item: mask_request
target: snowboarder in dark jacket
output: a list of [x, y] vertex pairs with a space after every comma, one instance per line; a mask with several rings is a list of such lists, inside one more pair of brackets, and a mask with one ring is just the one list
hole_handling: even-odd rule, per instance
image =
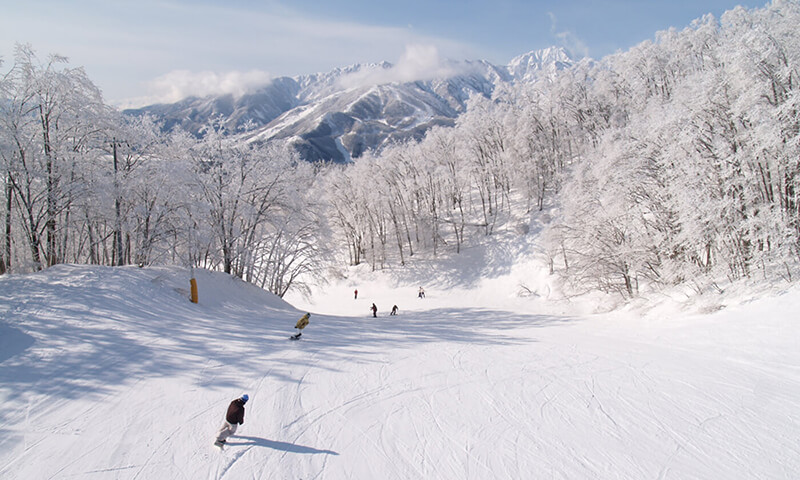
[[227, 438], [236, 432], [238, 425], [242, 425], [244, 423], [245, 405], [249, 399], [249, 395], [245, 394], [230, 403], [226, 413], [225, 421], [219, 431], [215, 443], [218, 446], [223, 446], [226, 442]]
[[377, 317], [377, 307], [374, 302], [370, 308], [373, 313], [373, 317]]

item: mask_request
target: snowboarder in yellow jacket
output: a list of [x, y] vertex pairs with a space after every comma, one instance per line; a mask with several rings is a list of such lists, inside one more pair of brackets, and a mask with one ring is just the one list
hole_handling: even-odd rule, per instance
[[290, 338], [294, 339], [298, 339], [302, 335], [302, 331], [309, 323], [310, 313], [307, 313], [301, 317], [297, 322], [294, 328], [298, 329], [298, 333]]

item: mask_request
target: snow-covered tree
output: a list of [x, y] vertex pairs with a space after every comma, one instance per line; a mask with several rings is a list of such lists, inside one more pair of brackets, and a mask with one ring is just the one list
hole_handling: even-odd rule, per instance
[[88, 78], [82, 68], [67, 68], [63, 57], [52, 56], [42, 64], [29, 46], [17, 45], [15, 63], [4, 79], [5, 100], [0, 107], [6, 144], [11, 146], [4, 151], [8, 183], [11, 187], [14, 202], [18, 208], [30, 255], [31, 266], [35, 269], [61, 262], [66, 258], [70, 237], [74, 230], [71, 220], [75, 200], [82, 194], [81, 178], [86, 172], [84, 167], [91, 164], [99, 154], [98, 143], [102, 137], [108, 111], [97, 88]]

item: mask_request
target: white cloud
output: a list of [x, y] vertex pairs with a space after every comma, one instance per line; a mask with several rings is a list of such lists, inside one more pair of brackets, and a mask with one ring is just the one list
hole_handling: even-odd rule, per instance
[[147, 83], [148, 92], [145, 96], [127, 101], [125, 106], [138, 106], [159, 103], [173, 103], [191, 96], [203, 97], [211, 95], [221, 95], [230, 94], [239, 97], [266, 85], [272, 80], [272, 76], [267, 72], [256, 70], [245, 72], [234, 71], [222, 73], [218, 73], [209, 71], [193, 72], [186, 70], [174, 70]]
[[589, 48], [577, 35], [569, 31], [563, 31], [559, 32], [557, 26], [557, 20], [555, 14], [551, 12], [547, 12], [551, 22], [551, 34], [558, 39], [561, 45], [569, 51], [572, 56], [585, 57], [589, 57]]
[[[80, 37], [57, 51], [76, 58], [96, 78], [106, 97], [118, 106], [127, 107], [177, 101], [186, 96], [242, 92], [241, 85], [252, 85], [246, 77], [251, 76], [267, 78], [266, 69], [275, 77], [317, 73], [352, 64], [384, 61], [403, 56], [392, 73], [399, 80], [437, 75], [443, 71], [438, 55], [454, 58], [485, 58], [482, 47], [455, 40], [417, 32], [413, 28], [371, 24], [327, 18], [284, 5], [284, 1], [235, 2], [231, 5], [212, 2], [141, 0], [135, 1], [103, 2], [99, 0], [80, 0], [97, 2], [91, 13], [64, 8], [62, 13], [70, 20], [56, 23], [70, 28], [58, 39]], [[433, 68], [433, 73], [424, 73]]]
[[381, 68], [367, 69], [342, 77], [339, 82], [342, 87], [346, 88], [393, 83], [403, 83], [436, 78], [447, 78], [460, 73], [462, 69], [452, 62], [445, 62], [440, 58], [437, 47], [430, 45], [407, 45], [405, 51], [395, 65], [388, 68]]

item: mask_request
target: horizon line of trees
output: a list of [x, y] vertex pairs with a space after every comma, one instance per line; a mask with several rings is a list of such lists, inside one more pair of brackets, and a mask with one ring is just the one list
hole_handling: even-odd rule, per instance
[[[368, 152], [348, 165], [308, 165], [288, 144], [247, 142], [212, 120], [201, 139], [181, 132], [164, 133], [148, 117], [127, 117], [103, 104], [101, 95], [81, 69], [68, 69], [58, 56], [41, 65], [29, 47], [18, 47], [14, 66], [0, 80], [0, 158], [3, 177], [3, 232], [0, 241], [0, 272], [34, 270], [65, 261], [113, 265], [169, 262], [223, 270], [282, 295], [290, 288], [303, 286], [299, 279], [336, 261], [341, 265], [369, 263], [374, 270], [407, 263], [412, 256], [455, 254], [496, 234], [538, 235], [540, 253], [569, 291], [601, 290], [632, 298], [644, 289], [687, 284], [701, 292], [725, 279], [795, 280], [800, 262], [800, 96], [800, 4], [795, 0], [776, 0], [762, 9], [735, 8], [718, 19], [707, 15], [685, 29], [659, 32], [656, 39], [598, 61], [585, 59], [566, 69], [530, 83], [498, 86], [490, 98], [474, 96], [453, 128], [433, 127], [421, 141], [389, 145], [378, 152]], [[530, 232], [534, 221], [543, 224], [542, 231]]]

